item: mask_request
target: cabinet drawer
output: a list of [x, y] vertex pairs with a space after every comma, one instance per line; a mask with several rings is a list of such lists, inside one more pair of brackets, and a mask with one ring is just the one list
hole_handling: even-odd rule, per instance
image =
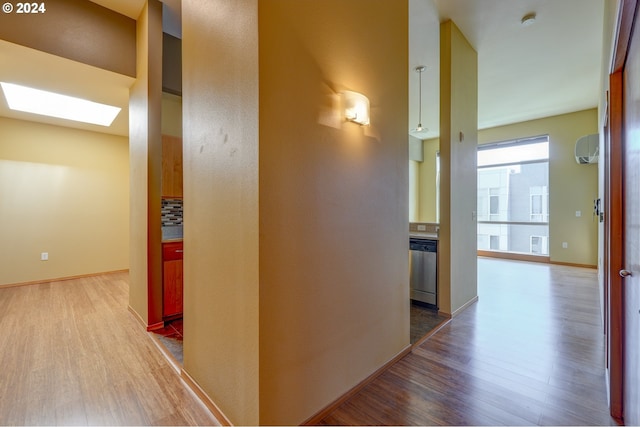
[[171, 243], [165, 243], [161, 246], [163, 246], [163, 261], [178, 260], [183, 259], [183, 242], [173, 242]]

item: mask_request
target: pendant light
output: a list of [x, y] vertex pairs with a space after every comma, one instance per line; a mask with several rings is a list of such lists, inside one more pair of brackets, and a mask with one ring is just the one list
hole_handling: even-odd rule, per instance
[[420, 66], [415, 67], [415, 71], [419, 74], [419, 92], [418, 125], [416, 128], [411, 129], [410, 133], [414, 136], [418, 138], [424, 138], [426, 133], [428, 129], [422, 125], [422, 74], [425, 70], [426, 66], [422, 65], [418, 65]]

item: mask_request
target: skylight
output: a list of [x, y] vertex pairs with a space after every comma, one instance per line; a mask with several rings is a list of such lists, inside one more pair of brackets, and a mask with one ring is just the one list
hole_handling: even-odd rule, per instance
[[121, 108], [56, 93], [5, 82], [0, 82], [1, 86], [10, 109], [35, 114], [105, 126], [110, 126], [121, 110]]

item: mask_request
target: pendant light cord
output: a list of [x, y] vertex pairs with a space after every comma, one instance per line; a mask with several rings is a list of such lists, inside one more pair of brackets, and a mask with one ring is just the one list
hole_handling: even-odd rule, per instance
[[419, 123], [418, 128], [421, 129], [422, 129], [421, 111], [422, 103], [421, 89], [422, 75], [422, 71], [419, 71]]
[[421, 65], [421, 66], [416, 66], [415, 71], [419, 73], [419, 122], [418, 126], [416, 130], [421, 131], [422, 131], [422, 93], [421, 87], [422, 85], [422, 74], [426, 67]]

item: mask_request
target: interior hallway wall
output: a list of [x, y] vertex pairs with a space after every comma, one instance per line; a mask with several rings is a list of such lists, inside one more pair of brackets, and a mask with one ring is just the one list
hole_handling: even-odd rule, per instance
[[440, 44], [440, 142], [441, 170], [440, 193], [440, 230], [438, 252], [438, 298], [440, 311], [453, 315], [477, 299], [477, 220], [476, 216], [477, 182], [477, 143], [478, 139], [477, 120], [478, 109], [477, 54], [453, 21], [441, 23]]
[[183, 87], [184, 257], [184, 370], [197, 382], [231, 422], [237, 425], [259, 425], [259, 354], [258, 331], [259, 302], [258, 166], [258, 0], [191, 0], [182, 4], [183, 34]]
[[[267, 2], [194, 0], [183, 3], [183, 70], [185, 238], [185, 317], [184, 368], [234, 424], [298, 424], [317, 412], [409, 346], [408, 234], [407, 65], [408, 10], [406, 1], [369, 0], [308, 2], [277, 0]], [[336, 92], [345, 88], [359, 91], [371, 98], [372, 126], [365, 128], [336, 119]]]
[[[127, 269], [129, 265], [128, 226], [129, 197], [128, 144], [127, 138], [123, 137], [0, 117], [0, 234], [4, 243], [0, 246], [0, 285], [38, 281]], [[40, 252], [49, 252], [49, 261], [40, 261]]]
[[[614, 47], [614, 34], [616, 29], [618, 10], [620, 0], [604, 0], [603, 42], [600, 97], [598, 108], [598, 127], [600, 135], [600, 142], [599, 147], [600, 155], [603, 160], [606, 151], [605, 146], [605, 127], [608, 111], [609, 77], [613, 61]], [[605, 221], [599, 223], [598, 230], [598, 277], [601, 299], [601, 311], [604, 324], [605, 306], [604, 295], [605, 287], [604, 268], [605, 246]], [[598, 196], [601, 201], [601, 206], [605, 207], [605, 173], [604, 160], [598, 163]]]
[[[292, 0], [260, 1], [260, 422], [267, 424], [299, 424], [357, 384], [409, 345], [408, 240], [408, 149], [407, 145], [408, 89], [408, 5], [406, 0], [326, 0], [315, 2]], [[341, 90], [354, 90], [367, 96], [371, 104], [371, 126], [342, 122], [336, 101]]]
[[162, 83], [161, 77], [162, 39], [162, 4], [157, 0], [149, 0], [145, 5], [137, 22], [137, 76], [135, 84], [131, 87], [129, 104], [130, 174], [131, 178], [130, 197], [130, 286], [129, 303], [132, 310], [148, 325], [157, 324], [162, 321], [162, 276], [161, 253], [161, 137]]
[[439, 138], [434, 138], [422, 141], [423, 147], [423, 162], [419, 163], [418, 175], [420, 192], [418, 197], [419, 213], [419, 222], [427, 222], [436, 223], [438, 218], [437, 205], [437, 158], [439, 150]]

